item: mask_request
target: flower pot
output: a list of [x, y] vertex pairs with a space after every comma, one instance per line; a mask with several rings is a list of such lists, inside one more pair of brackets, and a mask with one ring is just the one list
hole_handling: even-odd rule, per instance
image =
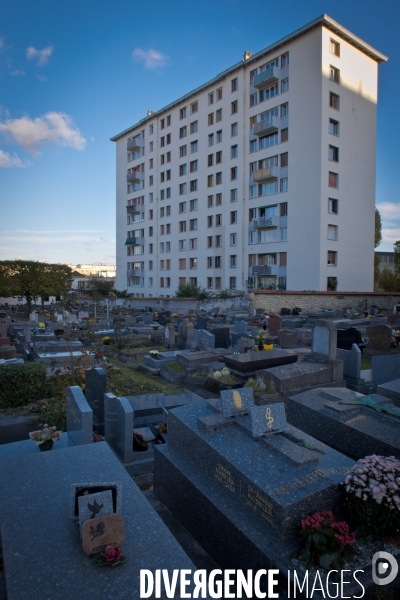
[[263, 343], [259, 343], [258, 346], [258, 350], [261, 351], [264, 349], [264, 345]]
[[40, 451], [47, 451], [52, 449], [53, 445], [53, 440], [50, 440], [48, 441], [38, 445]]

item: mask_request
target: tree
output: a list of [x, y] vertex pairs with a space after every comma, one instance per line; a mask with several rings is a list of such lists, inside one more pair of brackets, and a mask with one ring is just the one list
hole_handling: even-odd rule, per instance
[[381, 243], [382, 239], [382, 226], [381, 217], [379, 212], [377, 208], [375, 208], [375, 249]]
[[390, 269], [384, 268], [379, 274], [377, 282], [379, 288], [386, 292], [396, 292], [400, 291], [400, 276], [395, 273]]
[[7, 297], [14, 297], [19, 296], [26, 299], [27, 304], [28, 314], [31, 310], [32, 300], [38, 296], [42, 297], [42, 303], [44, 297], [52, 295], [57, 296], [65, 296], [71, 288], [71, 269], [67, 265], [42, 263], [38, 261], [29, 261], [16, 260], [12, 261], [0, 261], [0, 295]]
[[88, 281], [87, 286], [87, 290], [91, 291], [94, 298], [96, 300], [107, 297], [113, 290], [114, 282], [107, 279], [103, 277], [98, 277], [92, 276]]
[[395, 272], [398, 277], [400, 277], [400, 240], [399, 240], [394, 243], [394, 264]]

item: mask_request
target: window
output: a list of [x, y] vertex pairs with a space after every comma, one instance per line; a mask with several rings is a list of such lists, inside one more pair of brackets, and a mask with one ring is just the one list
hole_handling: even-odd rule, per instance
[[153, 269], [153, 261], [149, 261], [148, 265], [149, 267], [149, 271], [152, 271]]
[[257, 140], [250, 140], [250, 153], [257, 151]]
[[160, 120], [160, 124], [162, 130], [163, 129], [165, 128], [165, 120], [164, 118]]
[[327, 239], [337, 241], [338, 239], [338, 226], [334, 225], [328, 225], [328, 232]]
[[207, 227], [209, 228], [213, 227], [213, 216], [211, 215], [210, 214], [207, 218]]
[[187, 204], [186, 202], [182, 202], [180, 203], [179, 204], [179, 213], [186, 213], [187, 211]]
[[330, 66], [329, 73], [329, 80], [339, 84], [340, 82], [340, 70], [332, 66]]
[[179, 286], [185, 286], [187, 282], [185, 277], [180, 277], [179, 280]]
[[151, 242], [149, 245], [149, 254], [152, 254], [153, 252], [153, 245]]
[[207, 186], [209, 187], [213, 187], [214, 183], [213, 179], [213, 175], [208, 175], [207, 180]]
[[195, 160], [190, 163], [190, 172], [197, 172], [198, 170], [198, 162], [199, 161]]
[[167, 115], [166, 122], [167, 127], [171, 125], [171, 115], [169, 115], [168, 117]]
[[166, 179], [169, 180], [171, 179], [171, 171], [170, 169], [166, 171]]
[[179, 175], [182, 176], [187, 174], [187, 165], [185, 164], [183, 164], [179, 166]]
[[179, 232], [185, 232], [186, 230], [186, 221], [180, 221], [179, 224]]
[[180, 157], [185, 157], [187, 154], [187, 146], [185, 145], [183, 146], [181, 146], [179, 150], [180, 150]]
[[221, 289], [221, 277], [216, 277], [215, 280], [215, 289]]
[[214, 113], [210, 113], [209, 115], [208, 113], [208, 126], [210, 126], [214, 124]]
[[287, 216], [288, 212], [288, 206], [287, 202], [286, 202], [279, 204], [280, 210], [280, 217], [282, 217]]
[[218, 122], [222, 121], [222, 108], [216, 111], [216, 122]]
[[221, 100], [223, 96], [223, 92], [222, 87], [216, 90], [216, 95], [217, 101]]
[[208, 208], [213, 207], [213, 197], [214, 196], [210, 195], [208, 197], [208, 205], [207, 203]]
[[335, 94], [332, 92], [330, 92], [329, 101], [329, 103], [330, 107], [336, 110], [339, 110], [340, 108], [340, 99], [339, 95]]
[[190, 148], [191, 146], [190, 150], [191, 148], [191, 153], [197, 152], [198, 150], [198, 142], [197, 140], [192, 142], [191, 141]]
[[183, 127], [181, 127], [179, 131], [180, 131], [179, 137], [182, 138], [188, 137], [187, 136], [187, 127], [185, 126]]
[[328, 213], [334, 214], [338, 214], [338, 200], [336, 199], [329, 198], [328, 201]]
[[231, 170], [231, 180], [236, 180], [237, 178], [238, 168], [236, 167], [232, 167]]
[[286, 152], [287, 153], [282, 153], [280, 156], [280, 166], [283, 167], [287, 167], [288, 165], [288, 153]]
[[191, 219], [189, 222], [190, 227], [188, 228], [192, 231], [197, 230], [198, 228], [198, 223], [197, 219]]
[[237, 222], [237, 211], [231, 211], [230, 214], [230, 224], [236, 224]]
[[217, 143], [221, 143], [222, 141], [222, 130], [220, 130], [216, 132], [216, 141]]
[[180, 119], [186, 118], [187, 114], [187, 107], [183, 107], [185, 108], [180, 109]]
[[163, 147], [165, 146], [165, 136], [164, 136], [160, 138], [160, 146]]
[[163, 200], [164, 200], [165, 196], [165, 190], [163, 189], [161, 190], [160, 191], [160, 199]]
[[196, 101], [191, 104], [191, 114], [193, 114], [197, 112], [198, 112], [198, 101]]
[[165, 248], [165, 244], [166, 243], [162, 242], [160, 244], [160, 252], [163, 253], [164, 253]]
[[257, 92], [252, 94], [251, 93], [250, 100], [250, 107], [257, 105], [258, 101], [258, 96]]
[[214, 103], [214, 93], [212, 92], [208, 94], [208, 104], [211, 105]]
[[288, 178], [282, 178], [280, 181], [280, 192], [287, 192], [288, 190]]
[[340, 43], [332, 39], [330, 39], [330, 47], [329, 49], [331, 54], [336, 55], [334, 56], [340, 57]]
[[149, 195], [149, 202], [152, 203], [153, 201], [153, 193], [152, 191]]
[[237, 136], [238, 134], [238, 123], [235, 123], [231, 124], [231, 137]]
[[289, 53], [286, 53], [281, 56], [281, 68], [287, 67], [289, 64]]
[[212, 236], [208, 236], [207, 239], [207, 248], [209, 248], [213, 247], [213, 238]]
[[329, 160], [337, 162], [339, 162], [339, 148], [330, 145], [329, 147], [328, 156]]
[[155, 159], [151, 158], [149, 161], [149, 169], [152, 169], [153, 167], [153, 160]]
[[218, 193], [217, 195], [216, 193], [216, 206], [218, 206], [222, 205], [222, 193]]
[[234, 92], [238, 90], [238, 79], [236, 78], [231, 80], [231, 92]]
[[151, 210], [153, 209], [149, 210], [149, 220], [153, 220], [153, 210]]
[[166, 208], [166, 216], [170, 216], [171, 214], [171, 207], [169, 204]]
[[165, 156], [163, 153], [160, 157], [160, 164], [163, 165], [164, 165], [165, 161]]
[[160, 235], [164, 235], [165, 231], [165, 227], [163, 223], [161, 226], [160, 224]]
[[186, 258], [182, 258], [180, 259], [179, 260], [179, 270], [186, 270]]
[[281, 80], [281, 93], [284, 93], [288, 91], [289, 89], [289, 78], [284, 78], [286, 79]]
[[149, 145], [149, 151], [152, 152], [153, 150], [153, 141], [151, 141]]
[[238, 156], [238, 145], [232, 145], [231, 148], [231, 159], [233, 158], [237, 158]]
[[231, 103], [231, 113], [232, 115], [237, 113], [238, 111], [238, 101], [236, 100], [232, 102]]
[[163, 288], [164, 286], [164, 279], [162, 276], [160, 279], [160, 288]]
[[216, 214], [216, 227], [221, 226], [222, 226], [222, 214], [218, 214], [217, 216]]
[[337, 252], [335, 251], [328, 251], [327, 254], [327, 264], [330, 266], [336, 266], [337, 264]]
[[281, 231], [281, 241], [287, 241], [287, 228], [281, 228], [280, 233]]
[[236, 202], [237, 200], [237, 189], [231, 189], [230, 192], [230, 201], [232, 202]]
[[163, 182], [164, 182], [165, 178], [165, 172], [161, 172], [160, 175], [160, 181]]
[[216, 172], [216, 177], [215, 182], [216, 180], [216, 185], [218, 185], [222, 184], [222, 172], [218, 172], [217, 174]]
[[193, 238], [189, 239], [189, 249], [192, 250], [197, 250], [197, 238]]
[[237, 233], [234, 233], [230, 234], [230, 246], [236, 246], [237, 244]]
[[198, 121], [195, 121], [190, 124], [190, 133], [192, 134], [198, 132]]
[[180, 195], [188, 193], [187, 192], [187, 184], [185, 183], [183, 183], [179, 185], [179, 193]]
[[[259, 149], [262, 149], [270, 147], [274, 145], [278, 144], [278, 133], [276, 132], [269, 135], [265, 136], [259, 138]], [[285, 130], [280, 130], [283, 131]]]
[[171, 188], [169, 187], [170, 188], [166, 188], [166, 197], [169, 198], [171, 197]]
[[154, 126], [152, 125], [149, 126], [149, 131], [150, 135], [153, 134], [154, 130]]
[[216, 256], [215, 259], [215, 268], [222, 268], [222, 257], [220, 256]]
[[160, 260], [160, 270], [164, 270], [164, 266], [165, 262], [164, 260]]
[[230, 255], [230, 268], [236, 268], [237, 264], [237, 256], [235, 255]]
[[193, 180], [191, 181], [190, 182], [190, 192], [197, 191], [197, 180]]
[[222, 151], [218, 151], [216, 154], [216, 164], [218, 164], [222, 163]]
[[153, 228], [151, 225], [149, 228], [149, 237], [152, 237], [153, 235]]
[[210, 134], [208, 137], [208, 145], [210, 146], [214, 145], [214, 134]]
[[162, 219], [165, 215], [165, 211], [164, 207], [161, 207], [160, 210], [160, 216]]
[[288, 129], [286, 128], [281, 130], [281, 143], [288, 141]]
[[207, 287], [208, 289], [212, 289], [213, 287], [213, 279], [212, 277], [208, 277], [207, 280]]
[[189, 261], [189, 268], [192, 269], [197, 269], [197, 258], [190, 258]]
[[329, 119], [329, 133], [336, 136], [339, 136], [339, 122], [333, 119]]
[[166, 137], [166, 141], [167, 145], [171, 143], [171, 135], [169, 132]]
[[190, 211], [197, 211], [198, 209], [198, 200], [196, 199], [190, 201]]
[[214, 156], [215, 155], [211, 154], [209, 155], [208, 156], [208, 166], [212, 166], [214, 163]]
[[179, 249], [180, 251], [185, 250], [186, 250], [186, 240], [179, 240]]
[[230, 283], [229, 284], [230, 289], [236, 290], [236, 277], [230, 277], [229, 280]]
[[339, 178], [338, 174], [333, 172], [329, 172], [329, 177], [328, 186], [334, 188], [338, 188], [338, 178]]
[[284, 118], [288, 116], [289, 112], [289, 104], [287, 103], [281, 105], [281, 118]]
[[[171, 279], [170, 277], [166, 277], [166, 286], [168, 289], [171, 285]], [[167, 269], [168, 271], [168, 266]], [[168, 261], [167, 262], [168, 264]]]

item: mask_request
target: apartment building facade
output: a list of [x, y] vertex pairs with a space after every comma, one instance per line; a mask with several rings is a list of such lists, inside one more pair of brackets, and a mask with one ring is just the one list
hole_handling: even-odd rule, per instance
[[117, 262], [117, 289], [126, 289], [140, 297], [173, 296], [179, 284], [194, 283], [210, 291], [260, 289], [373, 291], [376, 117], [378, 65], [388, 59], [325, 15], [255, 55], [245, 51], [243, 60], [205, 84], [157, 112], [150, 111], [145, 119], [112, 138], [116, 145]]

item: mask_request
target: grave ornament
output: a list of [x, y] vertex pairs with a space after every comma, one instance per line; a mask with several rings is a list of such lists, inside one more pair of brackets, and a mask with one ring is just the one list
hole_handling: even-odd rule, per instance
[[395, 408], [376, 401], [372, 398], [368, 396], [365, 396], [360, 398], [354, 398], [350, 400], [344, 401], [345, 400], [339, 401], [339, 404], [346, 405], [359, 405], [363, 406], [368, 407], [378, 412], [384, 412], [395, 417], [400, 418], [400, 409]]

